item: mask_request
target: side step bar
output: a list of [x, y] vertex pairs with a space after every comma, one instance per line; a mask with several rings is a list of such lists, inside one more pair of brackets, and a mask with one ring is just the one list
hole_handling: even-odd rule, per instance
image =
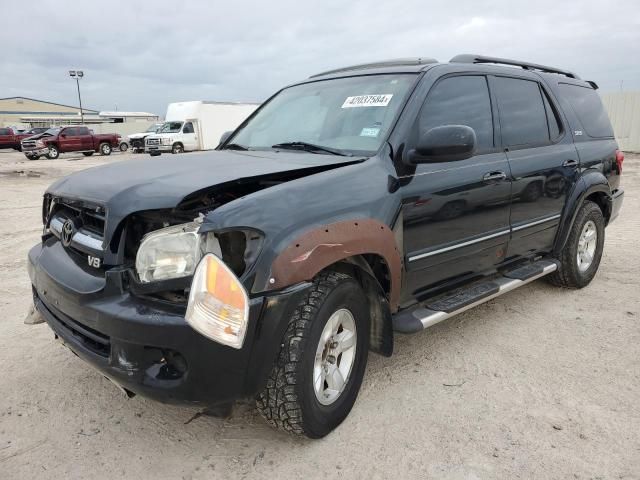
[[551, 273], [558, 269], [558, 264], [551, 260], [540, 260], [504, 273], [489, 280], [465, 288], [459, 289], [434, 301], [428, 301], [410, 309], [404, 310], [393, 316], [393, 327], [395, 331], [403, 333], [415, 333], [488, 301], [510, 291], [520, 287]]

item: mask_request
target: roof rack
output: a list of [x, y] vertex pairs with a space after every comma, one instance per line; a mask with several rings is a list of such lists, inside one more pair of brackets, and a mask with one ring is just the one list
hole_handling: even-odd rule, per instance
[[463, 54], [453, 57], [450, 61], [450, 63], [473, 63], [477, 64], [482, 63], [487, 63], [505, 65], [517, 66], [527, 70], [536, 70], [547, 73], [554, 73], [564, 75], [570, 78], [580, 79], [580, 77], [569, 71], [558, 69], [553, 67], [515, 60], [471, 54]]
[[426, 57], [416, 57], [412, 58], [406, 58], [389, 60], [363, 64], [355, 65], [327, 71], [310, 76], [309, 78], [313, 78], [330, 74], [345, 72], [349, 71], [373, 68], [379, 68], [399, 66], [415, 66], [429, 64], [438, 63], [437, 59]]

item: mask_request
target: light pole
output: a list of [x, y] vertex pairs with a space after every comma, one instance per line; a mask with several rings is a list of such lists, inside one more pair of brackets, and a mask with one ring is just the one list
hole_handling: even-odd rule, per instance
[[84, 74], [83, 71], [79, 70], [70, 70], [69, 73], [70, 77], [74, 78], [76, 79], [78, 96], [79, 100], [81, 118], [81, 122], [84, 126], [84, 119], [81, 99], [79, 83], [79, 79], [83, 78]]

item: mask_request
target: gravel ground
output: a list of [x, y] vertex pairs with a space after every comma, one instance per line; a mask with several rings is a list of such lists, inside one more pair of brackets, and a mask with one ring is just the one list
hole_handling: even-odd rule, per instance
[[562, 291], [540, 280], [414, 336], [397, 336], [396, 352], [390, 360], [371, 354], [362, 390], [353, 411], [341, 427], [322, 441], [306, 441], [270, 430], [248, 400], [237, 407], [230, 420], [196, 415], [199, 410], [163, 405], [138, 397], [127, 401], [113, 385], [55, 341], [47, 325], [27, 326], [22, 323], [32, 299], [25, 265], [28, 248], [39, 241], [41, 195], [54, 178], [105, 162], [126, 161], [130, 154], [86, 158], [64, 155], [56, 161], [26, 161], [20, 153], [0, 152], [0, 338], [0, 479], [67, 478], [273, 478], [444, 478], [448, 479], [515, 478], [639, 479], [640, 475], [640, 308], [638, 235], [640, 231], [640, 157], [627, 155], [623, 179], [627, 194], [621, 217], [608, 229], [601, 269], [591, 286], [579, 291]]

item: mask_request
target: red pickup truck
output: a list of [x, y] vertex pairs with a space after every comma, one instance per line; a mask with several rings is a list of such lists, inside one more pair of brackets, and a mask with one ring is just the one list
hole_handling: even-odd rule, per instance
[[11, 128], [0, 128], [0, 149], [9, 148], [16, 150], [20, 150], [22, 140], [47, 130], [46, 128], [33, 128], [25, 132], [21, 133], [17, 133]]
[[74, 152], [80, 152], [86, 156], [90, 156], [97, 151], [103, 155], [110, 155], [113, 149], [120, 145], [121, 136], [118, 134], [93, 134], [87, 127], [79, 126], [70, 126], [61, 128], [51, 128], [40, 134], [27, 138], [21, 142], [21, 148], [27, 158], [34, 160], [39, 158], [44, 155], [51, 159], [57, 159], [61, 153]]

